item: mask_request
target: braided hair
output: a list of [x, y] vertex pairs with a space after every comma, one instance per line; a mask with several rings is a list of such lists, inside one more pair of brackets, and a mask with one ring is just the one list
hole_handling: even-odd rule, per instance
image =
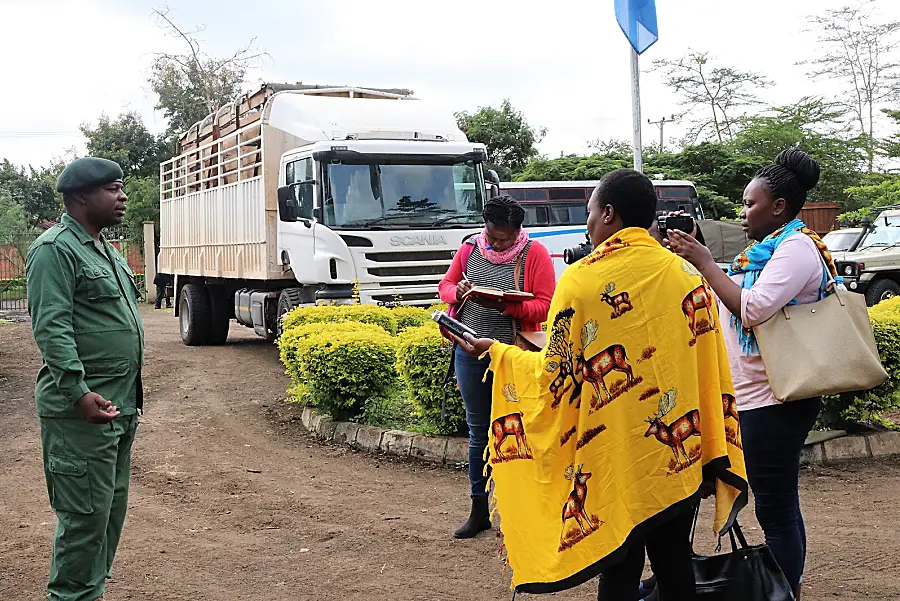
[[525, 218], [525, 212], [521, 205], [508, 195], [504, 195], [489, 199], [485, 203], [483, 211], [483, 217], [486, 222], [489, 222], [498, 227], [516, 229], [521, 228]]
[[763, 180], [774, 198], [783, 198], [786, 202], [788, 210], [792, 216], [798, 215], [807, 200], [807, 192], [815, 187], [819, 180], [821, 168], [819, 163], [810, 157], [806, 152], [794, 149], [781, 151], [776, 158], [775, 163], [764, 167], [757, 171], [754, 178]]

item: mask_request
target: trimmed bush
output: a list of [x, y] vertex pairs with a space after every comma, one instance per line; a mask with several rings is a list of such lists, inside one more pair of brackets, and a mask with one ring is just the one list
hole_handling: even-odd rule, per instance
[[397, 322], [397, 331], [402, 332], [407, 329], [424, 325], [431, 321], [430, 312], [422, 308], [411, 306], [400, 305], [392, 308], [391, 311]]
[[396, 380], [395, 359], [394, 351], [396, 339], [378, 325], [355, 322], [318, 322], [294, 327], [285, 331], [279, 341], [281, 358], [292, 381], [291, 395], [301, 401], [317, 406], [336, 419], [343, 420], [360, 416], [368, 398], [388, 396]]
[[[869, 314], [882, 363], [890, 378], [886, 383], [872, 390], [868, 391], [825, 397], [819, 423], [820, 427], [852, 431], [859, 429], [859, 424], [874, 425], [896, 428], [896, 425], [882, 417], [882, 413], [900, 408], [900, 296], [884, 301], [869, 309]], [[835, 356], [835, 369], [840, 369], [840, 356]]]
[[374, 305], [325, 305], [319, 306], [298, 307], [283, 317], [282, 326], [285, 331], [291, 328], [312, 323], [331, 322], [358, 322], [378, 325], [391, 334], [396, 334], [398, 328], [396, 319], [391, 309]]
[[465, 410], [460, 393], [454, 382], [450, 383], [446, 391], [446, 412], [445, 419], [441, 419], [441, 404], [445, 394], [442, 384], [449, 365], [451, 347], [440, 334], [437, 324], [432, 322], [406, 330], [398, 336], [396, 368], [408, 391], [408, 395], [419, 416], [437, 432], [444, 434], [456, 434], [465, 422]]

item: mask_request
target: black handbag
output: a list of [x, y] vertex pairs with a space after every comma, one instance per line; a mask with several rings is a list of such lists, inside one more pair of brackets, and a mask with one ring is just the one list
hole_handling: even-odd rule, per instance
[[[703, 556], [693, 553], [692, 560], [696, 583], [697, 596], [700, 601], [794, 601], [794, 595], [787, 580], [769, 548], [765, 544], [753, 546], [749, 546], [736, 520], [729, 533], [732, 549], [730, 553], [707, 556]], [[644, 601], [661, 601], [657, 587], [644, 598]], [[691, 537], [692, 548], [699, 509], [699, 504]]]

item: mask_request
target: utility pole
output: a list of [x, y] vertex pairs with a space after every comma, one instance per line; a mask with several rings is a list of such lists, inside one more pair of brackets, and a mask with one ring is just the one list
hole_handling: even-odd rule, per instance
[[659, 129], [660, 139], [660, 144], [659, 148], [661, 153], [663, 152], [664, 142], [664, 125], [671, 122], [675, 121], [675, 116], [673, 115], [667, 120], [666, 117], [662, 117], [659, 121], [652, 121], [648, 118], [648, 124], [654, 125], [658, 125]]

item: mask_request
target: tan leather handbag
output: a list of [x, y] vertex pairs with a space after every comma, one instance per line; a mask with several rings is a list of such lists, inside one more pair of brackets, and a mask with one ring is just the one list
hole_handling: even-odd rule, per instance
[[767, 321], [753, 328], [772, 391], [776, 399], [783, 401], [800, 400], [818, 396], [868, 390], [886, 382], [889, 377], [881, 363], [863, 295], [836, 288], [833, 281], [827, 286], [834, 292], [816, 303], [786, 306]]

